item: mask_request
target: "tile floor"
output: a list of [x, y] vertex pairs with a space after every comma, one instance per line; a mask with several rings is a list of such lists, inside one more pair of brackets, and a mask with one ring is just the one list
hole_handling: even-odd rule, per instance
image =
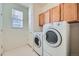
[[6, 52], [5, 51], [4, 56], [38, 56], [33, 50], [32, 48], [27, 45], [27, 46], [15, 49], [11, 51]]

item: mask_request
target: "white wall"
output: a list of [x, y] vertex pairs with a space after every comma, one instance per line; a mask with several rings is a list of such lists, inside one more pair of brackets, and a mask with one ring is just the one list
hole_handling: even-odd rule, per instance
[[28, 45], [29, 43], [32, 47], [33, 45], [33, 37], [34, 27], [33, 29], [34, 25], [34, 15], [33, 17], [34, 14], [33, 9], [34, 11], [33, 6], [33, 4], [29, 4], [29, 34]]
[[34, 32], [41, 31], [39, 26], [39, 22], [38, 17], [39, 13], [43, 7], [45, 5], [43, 4], [33, 4], [33, 7], [34, 11], [33, 9], [34, 15], [33, 14], [34, 18], [34, 26], [33, 29], [34, 27]]

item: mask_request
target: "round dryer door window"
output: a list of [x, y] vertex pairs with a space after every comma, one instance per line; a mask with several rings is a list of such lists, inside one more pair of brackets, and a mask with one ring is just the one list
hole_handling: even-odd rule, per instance
[[39, 47], [41, 46], [41, 42], [39, 37], [37, 35], [34, 40], [35, 45]]
[[49, 29], [46, 33], [46, 40], [49, 45], [53, 47], [57, 47], [61, 44], [62, 38], [60, 32], [55, 29]]

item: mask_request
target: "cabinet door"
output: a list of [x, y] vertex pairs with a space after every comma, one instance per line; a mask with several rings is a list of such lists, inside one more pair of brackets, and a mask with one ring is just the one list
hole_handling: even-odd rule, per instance
[[62, 4], [64, 3], [60, 4], [61, 8], [61, 21], [65, 20], [64, 19], [64, 4]]
[[39, 16], [39, 26], [43, 26], [44, 24], [44, 13], [41, 13]]
[[45, 17], [45, 24], [50, 23], [50, 10], [48, 10], [44, 13]]
[[53, 8], [52, 7], [51, 14], [51, 21], [53, 22], [60, 21], [60, 5], [57, 6]]
[[[77, 4], [73, 3], [64, 3], [66, 4], [61, 4], [63, 5], [61, 9], [62, 9], [61, 13], [63, 13], [63, 16], [60, 16], [64, 18], [61, 20], [69, 21], [73, 21], [77, 20]], [[64, 11], [63, 12], [63, 10], [64, 10]]]

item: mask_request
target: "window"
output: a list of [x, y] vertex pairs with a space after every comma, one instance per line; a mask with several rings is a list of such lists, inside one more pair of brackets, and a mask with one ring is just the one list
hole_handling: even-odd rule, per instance
[[23, 27], [23, 12], [15, 9], [12, 9], [12, 27], [21, 28]]

